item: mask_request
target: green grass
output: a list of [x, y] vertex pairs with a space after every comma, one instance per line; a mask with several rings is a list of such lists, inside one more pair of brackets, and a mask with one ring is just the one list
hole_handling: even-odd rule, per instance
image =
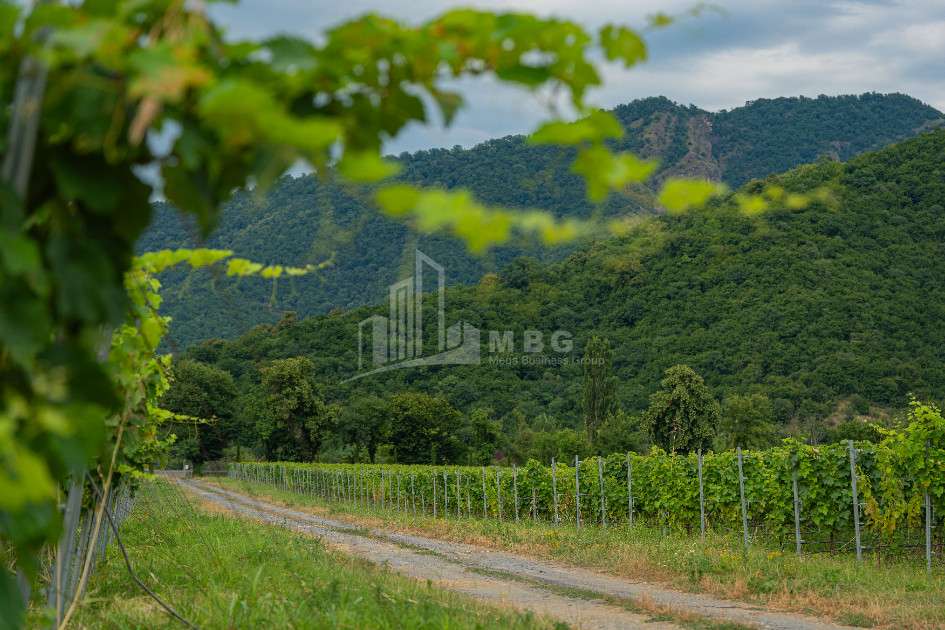
[[[368, 562], [333, 551], [319, 540], [288, 530], [196, 507], [173, 485], [160, 481], [141, 491], [135, 510], [122, 527], [122, 537], [140, 579], [180, 614], [202, 629], [245, 627], [270, 628], [536, 628], [562, 627], [543, 618], [494, 607], [424, 582], [404, 577]], [[182, 628], [182, 624], [163, 611], [130, 580], [116, 545], [111, 547], [105, 564], [99, 566], [90, 583], [85, 600], [78, 610], [73, 627], [96, 628]]]
[[378, 527], [480, 545], [574, 565], [691, 592], [698, 592], [777, 610], [793, 611], [860, 627], [920, 629], [945, 628], [945, 576], [940, 561], [931, 577], [926, 576], [924, 562], [905, 559], [877, 568], [875, 557], [865, 556], [863, 564], [857, 565], [852, 555], [807, 555], [800, 559], [789, 549], [782, 549], [759, 542], [745, 555], [741, 535], [712, 532], [703, 542], [698, 534], [672, 533], [664, 536], [660, 529], [619, 525], [602, 532], [598, 526], [583, 527], [579, 533], [570, 525], [556, 528], [543, 523], [478, 520], [439, 519], [332, 503], [273, 488], [218, 478], [213, 481], [235, 491], [275, 499], [275, 503], [291, 501], [294, 507], [361, 526]]

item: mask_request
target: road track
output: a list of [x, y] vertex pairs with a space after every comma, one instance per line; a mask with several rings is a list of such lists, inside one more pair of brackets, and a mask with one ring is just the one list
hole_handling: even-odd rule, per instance
[[362, 557], [411, 577], [431, 580], [446, 588], [483, 599], [503, 602], [521, 609], [555, 617], [575, 627], [589, 630], [624, 629], [670, 630], [682, 628], [677, 624], [654, 620], [653, 615], [636, 612], [595, 599], [563, 596], [554, 587], [580, 590], [639, 603], [650, 602], [679, 612], [771, 630], [834, 630], [847, 627], [795, 614], [769, 611], [748, 605], [695, 594], [684, 593], [596, 573], [585, 569], [566, 567], [505, 552], [374, 528], [352, 533], [352, 523], [319, 517], [273, 504], [193, 480], [172, 479], [200, 497], [245, 517], [299, 531], [320, 538], [341, 551]]

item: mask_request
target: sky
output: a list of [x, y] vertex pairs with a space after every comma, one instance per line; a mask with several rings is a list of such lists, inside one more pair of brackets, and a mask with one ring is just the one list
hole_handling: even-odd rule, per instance
[[[664, 96], [684, 105], [692, 104], [709, 111], [734, 108], [759, 98], [901, 92], [945, 112], [945, 0], [721, 0], [706, 7], [698, 17], [686, 17], [670, 27], [643, 33], [650, 59], [628, 70], [614, 64], [603, 68], [604, 86], [591, 92], [587, 102], [606, 109], [648, 96]], [[372, 11], [414, 25], [461, 6], [498, 11], [526, 11], [537, 15], [567, 19], [594, 30], [608, 22], [645, 30], [648, 15], [658, 12], [683, 16], [697, 4], [690, 0], [487, 0], [458, 3], [445, 0], [349, 0], [329, 3], [306, 0], [244, 0], [238, 5], [214, 4], [211, 11], [232, 38], [259, 39], [278, 34], [299, 35], [316, 41], [326, 29]], [[412, 125], [384, 144], [387, 154], [458, 145], [469, 147], [491, 138], [528, 133], [550, 116], [542, 97], [525, 90], [503, 86], [493, 80], [478, 78], [458, 83], [468, 105], [449, 127]]]

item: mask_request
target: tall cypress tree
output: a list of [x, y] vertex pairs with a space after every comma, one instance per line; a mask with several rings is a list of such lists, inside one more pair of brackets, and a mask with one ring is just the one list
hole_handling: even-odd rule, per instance
[[613, 353], [608, 339], [601, 339], [595, 336], [586, 345], [584, 357], [584, 405], [585, 426], [589, 442], [593, 445], [595, 441], [597, 429], [608, 417], [616, 414], [615, 377], [611, 376]]

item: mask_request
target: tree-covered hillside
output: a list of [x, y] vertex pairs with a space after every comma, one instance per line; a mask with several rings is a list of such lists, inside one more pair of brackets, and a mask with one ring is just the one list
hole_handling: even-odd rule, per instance
[[[945, 232], [945, 130], [937, 130], [840, 164], [827, 158], [776, 177], [750, 183], [743, 190], [758, 192], [772, 184], [794, 192], [832, 191], [833, 201], [815, 202], [800, 210], [777, 206], [757, 215], [745, 215], [733, 194], [694, 214], [651, 217], [625, 236], [581, 249], [559, 263], [544, 266], [529, 258], [518, 259], [473, 287], [450, 287], [445, 294], [446, 326], [465, 320], [482, 331], [481, 365], [404, 368], [343, 382], [358, 373], [358, 323], [371, 316], [391, 314], [386, 304], [334, 315], [319, 314], [296, 323], [290, 315], [276, 326], [260, 324], [235, 341], [212, 340], [186, 351], [186, 357], [229, 371], [244, 399], [239, 408], [254, 410], [263, 369], [279, 358], [304, 357], [311, 360], [330, 400], [344, 409], [374, 394], [383, 400], [408, 391], [442, 397], [468, 417], [482, 407], [511, 434], [522, 424], [548, 429], [582, 426], [583, 367], [576, 361], [594, 335], [610, 341], [619, 409], [631, 415], [646, 409], [667, 368], [684, 363], [700, 373], [714, 398], [762, 393], [770, 401], [774, 421], [803, 427], [824, 418], [840, 399], [858, 398], [876, 404], [903, 407], [910, 392], [925, 400], [945, 399]], [[551, 334], [559, 329], [572, 333], [573, 350], [559, 353], [551, 348]], [[513, 331], [511, 353], [490, 347], [490, 331]], [[524, 351], [527, 330], [540, 332], [545, 347], [535, 355]], [[424, 302], [425, 316], [435, 321], [432, 296]]]
[[[411, 264], [417, 246], [449, 269], [449, 283], [473, 284], [486, 273], [496, 272], [517, 256], [530, 255], [545, 263], [563, 259], [580, 244], [549, 250], [512, 242], [481, 257], [471, 256], [460, 243], [442, 236], [417, 236], [405, 225], [370, 208], [369, 194], [344, 183], [311, 177], [285, 178], [265, 193], [243, 193], [228, 205], [221, 225], [205, 244], [234, 250], [237, 255], [261, 262], [297, 265], [328, 263], [319, 273], [274, 285], [262, 279], [211, 278], [206, 271], [164, 275], [165, 312], [174, 318], [169, 337], [181, 348], [211, 337], [232, 338], [261, 322], [275, 323], [283, 310], [295, 310], [303, 316], [350, 308], [383, 300], [388, 288]], [[857, 153], [889, 144], [945, 122], [943, 114], [903, 94], [757, 100], [734, 110], [711, 113], [658, 98], [639, 100], [613, 110], [627, 131], [618, 147], [661, 161], [654, 182], [670, 175], [705, 177], [737, 187], [749, 180], [813, 161], [825, 154], [844, 160]], [[649, 189], [635, 188], [595, 204], [588, 203], [583, 181], [568, 171], [572, 157], [567, 149], [529, 144], [521, 136], [493, 140], [469, 149], [437, 149], [398, 156], [402, 180], [424, 186], [469, 189], [486, 202], [510, 206], [542, 208], [561, 216], [613, 216], [655, 212]], [[138, 246], [143, 251], [194, 245], [196, 230], [183, 224], [174, 209], [158, 204], [152, 225]]]

